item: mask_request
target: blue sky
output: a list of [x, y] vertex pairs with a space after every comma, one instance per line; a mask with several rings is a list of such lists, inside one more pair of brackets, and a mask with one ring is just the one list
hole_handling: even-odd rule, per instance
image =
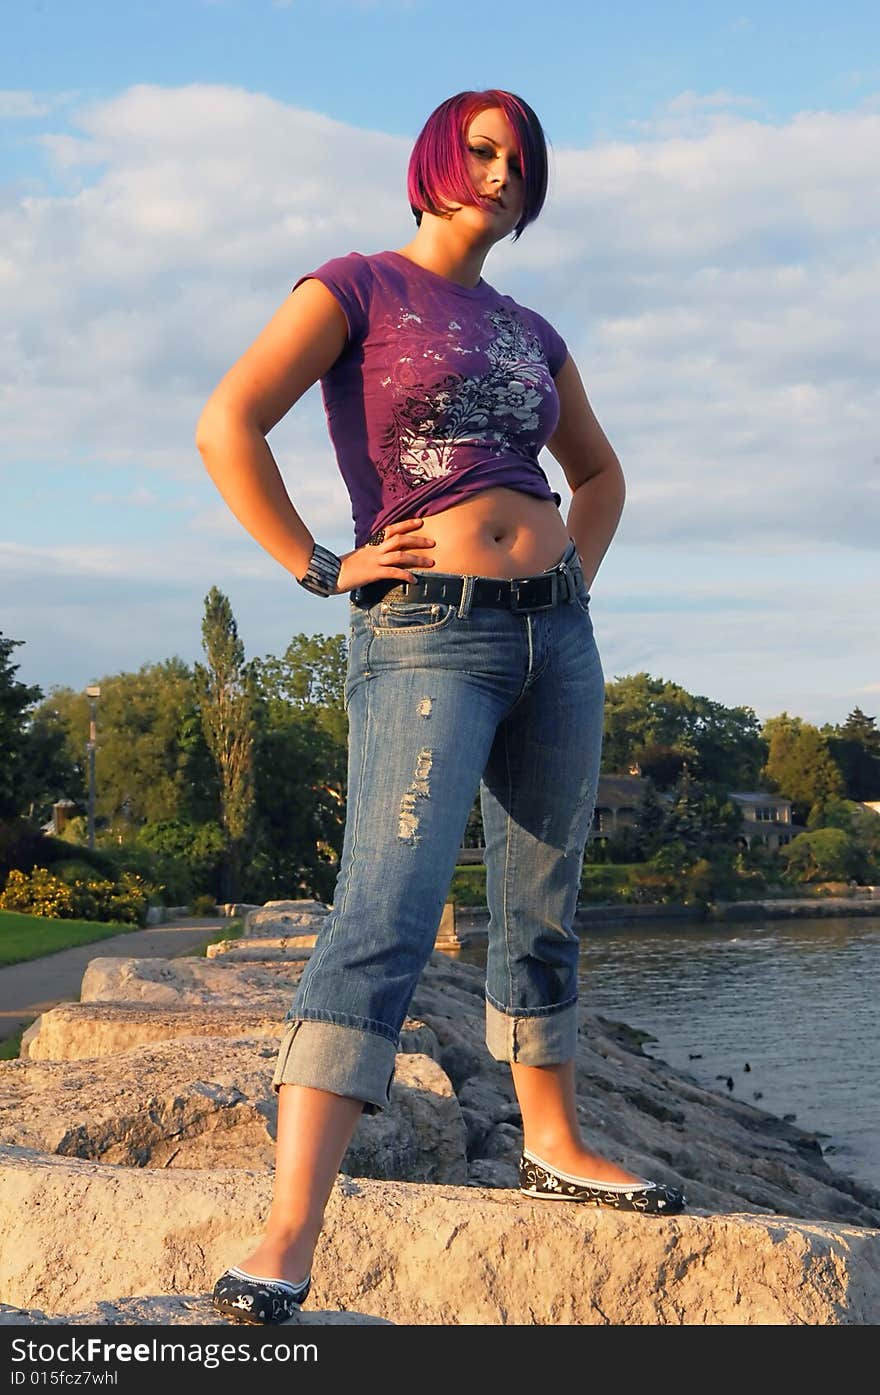
[[[170, 0], [120, 5], [20, 3], [5, 20], [0, 95], [0, 631], [16, 639], [22, 680], [76, 685], [173, 654], [198, 658], [202, 599], [213, 583], [228, 593], [249, 655], [282, 652], [293, 632], [344, 631], [347, 601], [310, 599], [238, 526], [207, 477], [192, 441], [200, 406], [301, 275], [336, 254], [400, 246], [415, 232], [403, 189], [409, 149], [425, 118], [442, 99], [467, 87], [503, 86], [522, 94], [539, 113], [551, 145], [551, 186], [543, 215], [518, 244], [496, 246], [484, 266], [485, 279], [547, 316], [565, 338], [628, 480], [627, 508], [593, 588], [593, 618], [607, 679], [643, 669], [724, 703], [752, 705], [761, 719], [785, 710], [819, 723], [880, 708], [877, 630], [880, 518], [877, 341], [865, 328], [878, 320], [878, 155], [880, 151], [880, 13], [875, 4], [504, 4]], [[336, 470], [316, 386], [269, 437], [295, 504], [316, 537], [342, 551], [351, 546], [350, 504]], [[545, 452], [540, 461], [567, 508], [569, 494], [557, 463]]]

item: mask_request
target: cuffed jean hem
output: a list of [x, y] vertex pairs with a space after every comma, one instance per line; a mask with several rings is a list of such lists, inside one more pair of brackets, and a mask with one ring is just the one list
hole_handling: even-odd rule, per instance
[[510, 1015], [499, 1010], [486, 998], [486, 1045], [495, 1060], [538, 1066], [562, 1064], [576, 1056], [578, 1022], [576, 1002], [555, 1010], [534, 1015]]
[[342, 1096], [360, 1099], [364, 1102], [364, 1113], [374, 1114], [388, 1106], [397, 1051], [395, 1043], [373, 1032], [312, 1019], [293, 1020], [282, 1040], [272, 1081], [275, 1092], [284, 1084], [295, 1084], [323, 1090]]

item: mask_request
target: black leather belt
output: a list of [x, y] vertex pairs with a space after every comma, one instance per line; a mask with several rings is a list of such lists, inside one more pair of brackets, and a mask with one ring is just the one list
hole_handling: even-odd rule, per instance
[[[584, 578], [579, 562], [573, 562], [530, 577], [509, 579], [477, 576], [473, 578], [471, 605], [508, 609], [515, 612], [527, 612], [551, 608], [557, 604], [571, 602]], [[371, 582], [352, 591], [351, 598], [355, 605], [367, 608], [384, 599], [402, 602], [434, 601], [457, 605], [461, 602], [466, 578], [458, 574], [433, 574], [420, 577], [415, 583]]]

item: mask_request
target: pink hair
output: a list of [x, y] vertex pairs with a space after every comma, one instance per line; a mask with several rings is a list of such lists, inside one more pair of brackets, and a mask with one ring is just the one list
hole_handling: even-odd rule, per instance
[[469, 125], [478, 112], [495, 107], [502, 109], [513, 130], [524, 183], [523, 210], [514, 230], [513, 241], [517, 240], [527, 225], [538, 217], [546, 197], [548, 177], [547, 147], [545, 134], [536, 113], [522, 98], [505, 90], [490, 89], [482, 91], [464, 91], [446, 100], [432, 112], [416, 140], [408, 167], [407, 194], [416, 222], [420, 224], [423, 210], [439, 216], [451, 211], [448, 200], [455, 204], [481, 206], [486, 200], [474, 190], [466, 156], [466, 138]]

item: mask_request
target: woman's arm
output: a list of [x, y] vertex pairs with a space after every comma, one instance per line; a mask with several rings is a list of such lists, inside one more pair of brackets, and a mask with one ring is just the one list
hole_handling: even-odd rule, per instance
[[[299, 580], [305, 576], [316, 541], [293, 506], [265, 436], [311, 386], [327, 372], [346, 346], [348, 330], [344, 313], [332, 292], [313, 276], [297, 285], [249, 348], [223, 378], [204, 408], [196, 428], [196, 444], [208, 471], [234, 515], [262, 547]], [[432, 542], [421, 530], [421, 521], [408, 519], [387, 527], [385, 540], [378, 546], [365, 546], [343, 555], [336, 592], [343, 592], [377, 579], [416, 581], [409, 567], [432, 565], [425, 557]]]
[[265, 436], [313, 384], [328, 371], [345, 346], [347, 334], [346, 318], [331, 291], [311, 277], [290, 294], [250, 347], [224, 376], [204, 407], [196, 431], [196, 444], [208, 471], [233, 513], [262, 547], [298, 579], [305, 574], [315, 541], [290, 500]]
[[588, 589], [592, 586], [595, 576], [615, 534], [625, 501], [625, 482], [620, 463], [592, 410], [575, 363], [570, 354], [554, 379], [560, 402], [560, 417], [556, 429], [547, 443], [547, 448], [560, 464], [573, 493], [567, 521], [568, 531], [578, 548]]

